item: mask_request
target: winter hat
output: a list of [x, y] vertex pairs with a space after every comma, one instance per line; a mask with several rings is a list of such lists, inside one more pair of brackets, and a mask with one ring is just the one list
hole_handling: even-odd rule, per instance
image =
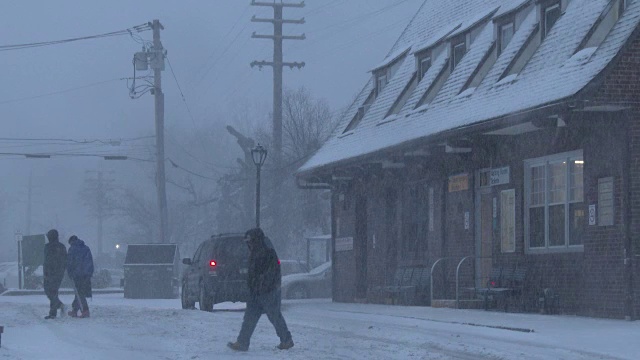
[[58, 241], [59, 235], [57, 230], [56, 229], [52, 229], [47, 232], [46, 236], [49, 241]]
[[73, 235], [69, 238], [68, 243], [70, 244], [75, 241], [79, 239], [78, 238], [76, 235]]

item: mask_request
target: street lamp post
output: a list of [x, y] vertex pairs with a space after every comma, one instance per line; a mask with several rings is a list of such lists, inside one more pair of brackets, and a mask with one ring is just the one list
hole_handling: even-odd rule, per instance
[[260, 185], [261, 177], [260, 179], [261, 172], [261, 168], [265, 161], [267, 156], [267, 150], [259, 144], [251, 150], [252, 159], [256, 167], [256, 206], [255, 210], [256, 214], [256, 227], [260, 227]]

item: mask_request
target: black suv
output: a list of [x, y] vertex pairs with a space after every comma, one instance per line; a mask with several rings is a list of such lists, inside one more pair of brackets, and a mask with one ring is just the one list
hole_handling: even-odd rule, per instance
[[183, 264], [188, 265], [184, 270], [182, 278], [182, 286], [181, 299], [183, 309], [190, 309], [195, 307], [195, 302], [199, 303], [200, 310], [212, 312], [214, 304], [230, 301], [235, 302], [246, 302], [248, 297], [247, 276], [249, 251], [242, 234], [225, 234], [211, 237], [199, 246], [192, 259], [187, 258], [183, 259]]

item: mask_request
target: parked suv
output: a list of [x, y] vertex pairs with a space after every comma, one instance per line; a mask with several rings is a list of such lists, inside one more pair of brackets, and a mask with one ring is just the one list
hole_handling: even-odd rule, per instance
[[225, 234], [211, 237], [199, 246], [192, 259], [188, 258], [183, 259], [183, 264], [188, 266], [183, 270], [181, 300], [183, 309], [190, 309], [195, 307], [195, 303], [199, 302], [199, 309], [205, 311], [212, 311], [214, 304], [230, 301], [235, 302], [246, 302], [248, 297], [247, 276], [249, 251], [242, 234]]

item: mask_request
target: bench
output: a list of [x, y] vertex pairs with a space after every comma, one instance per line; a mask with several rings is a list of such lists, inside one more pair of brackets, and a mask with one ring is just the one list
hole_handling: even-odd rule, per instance
[[417, 303], [420, 298], [424, 298], [428, 295], [430, 280], [430, 273], [429, 269], [422, 267], [399, 267], [394, 275], [392, 285], [384, 287], [385, 292], [394, 304], [400, 303], [405, 304]]
[[524, 305], [523, 298], [526, 276], [526, 268], [518, 267], [514, 267], [494, 267], [491, 272], [486, 287], [478, 288], [471, 288], [475, 293], [483, 298], [484, 302], [484, 309], [488, 311], [489, 305], [489, 300], [492, 299], [502, 298], [504, 302], [504, 311], [508, 311], [509, 300], [515, 298], [519, 300], [522, 305]]

